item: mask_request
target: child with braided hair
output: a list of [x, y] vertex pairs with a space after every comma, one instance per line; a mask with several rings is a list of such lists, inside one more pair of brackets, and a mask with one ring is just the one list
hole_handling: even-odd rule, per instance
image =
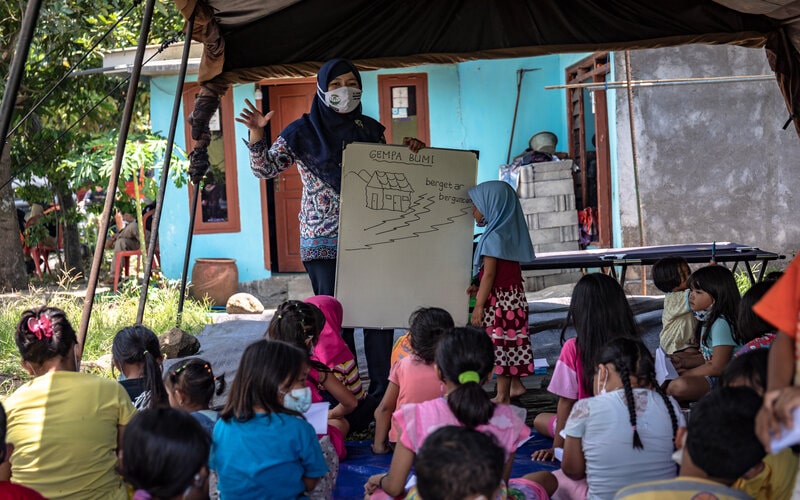
[[211, 366], [208, 362], [200, 358], [188, 358], [174, 365], [167, 373], [164, 378], [164, 382], [168, 395], [170, 406], [189, 412], [211, 436], [218, 416], [217, 412], [210, 409], [210, 404], [214, 395], [220, 396], [224, 391], [226, 386], [224, 375], [214, 376]]
[[365, 485], [365, 493], [372, 499], [392, 498], [405, 493], [405, 485], [417, 453], [429, 435], [438, 428], [449, 425], [457, 425], [480, 431], [493, 436], [504, 450], [505, 458], [504, 479], [510, 489], [516, 490], [516, 497], [535, 500], [547, 499], [557, 486], [551, 472], [535, 472], [524, 477], [508, 480], [518, 443], [529, 436], [531, 430], [524, 424], [524, 409], [522, 418], [510, 405], [493, 403], [482, 387], [494, 370], [494, 348], [491, 338], [478, 328], [467, 327], [449, 329], [439, 340], [435, 358], [438, 373], [446, 388], [446, 396], [432, 400], [404, 405], [394, 413], [392, 426], [398, 431], [398, 439], [388, 473], [372, 475]]
[[678, 428], [686, 425], [677, 402], [663, 392], [656, 381], [653, 357], [639, 339], [617, 338], [612, 340], [600, 352], [595, 365], [594, 397], [576, 401], [564, 429], [566, 434], [561, 471], [556, 471], [559, 487], [555, 498], [612, 498], [616, 491], [632, 482], [673, 478], [676, 474], [675, 464], [672, 460]]

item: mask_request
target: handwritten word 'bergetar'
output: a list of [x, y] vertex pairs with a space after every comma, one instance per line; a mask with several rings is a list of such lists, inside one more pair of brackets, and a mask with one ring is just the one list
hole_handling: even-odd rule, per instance
[[441, 180], [426, 178], [426, 186], [435, 186], [439, 188], [439, 191], [443, 191], [445, 189], [459, 191], [463, 189], [465, 185], [460, 183], [454, 183], [450, 181]]
[[371, 150], [369, 154], [370, 159], [380, 161], [409, 163], [415, 163], [425, 165], [433, 165], [435, 161], [435, 154], [430, 154], [414, 153], [406, 151], [390, 150]]

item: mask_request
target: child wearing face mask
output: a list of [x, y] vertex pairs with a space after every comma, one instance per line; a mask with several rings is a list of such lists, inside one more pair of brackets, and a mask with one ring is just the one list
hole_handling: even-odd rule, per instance
[[689, 304], [698, 323], [696, 335], [700, 350], [700, 355], [693, 357], [678, 357], [673, 355], [671, 359], [680, 376], [669, 383], [667, 392], [681, 402], [697, 401], [715, 387], [719, 377], [732, 357], [733, 353], [742, 343], [737, 327], [738, 310], [741, 298], [733, 274], [725, 266], [711, 265], [699, 269], [690, 275], [687, 283], [690, 289]]
[[279, 305], [268, 329], [268, 337], [273, 340], [284, 341], [304, 350], [307, 354], [306, 362], [310, 366], [307, 381], [311, 396], [311, 402], [316, 403], [331, 399], [337, 402], [328, 412], [328, 435], [340, 460], [346, 457], [345, 437], [349, 431], [349, 422], [345, 417], [357, 408], [358, 402], [355, 397], [332, 372], [327, 366], [311, 358], [310, 354], [318, 343], [320, 334], [325, 324], [325, 318], [321, 310], [313, 304], [294, 300], [289, 300]]
[[298, 498], [312, 491], [328, 470], [313, 427], [301, 416], [310, 406], [310, 390], [305, 383], [308, 375], [307, 353], [285, 342], [262, 340], [249, 345], [244, 351], [227, 400], [214, 429], [209, 467], [218, 473], [218, 487], [221, 498]]
[[555, 471], [559, 486], [554, 498], [580, 498], [609, 499], [621, 488], [630, 484], [633, 478], [638, 481], [674, 478], [676, 469], [672, 458], [674, 443], [679, 427], [686, 426], [678, 404], [661, 390], [655, 379], [654, 361], [646, 346], [639, 339], [617, 338], [610, 341], [600, 352], [595, 365], [594, 397], [576, 401], [564, 428], [565, 440], [561, 471]]

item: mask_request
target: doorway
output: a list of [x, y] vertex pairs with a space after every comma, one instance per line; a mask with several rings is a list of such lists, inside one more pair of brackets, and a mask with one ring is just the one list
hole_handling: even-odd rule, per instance
[[[582, 249], [590, 247], [606, 248], [612, 246], [611, 181], [606, 91], [576, 87], [567, 89], [567, 101], [569, 132], [569, 154], [580, 170], [574, 176], [575, 195], [580, 225], [580, 245]], [[605, 82], [609, 71], [609, 56], [607, 51], [591, 55], [566, 69], [566, 81], [568, 85]]]
[[[301, 205], [302, 183], [297, 167], [293, 165], [273, 179], [261, 181], [262, 201], [262, 223], [264, 242], [265, 268], [278, 272], [306, 272], [300, 256], [300, 237], [298, 217]], [[316, 81], [312, 78], [285, 84], [278, 83], [261, 86], [262, 95], [266, 98], [263, 103], [257, 101], [256, 106], [266, 112], [271, 111], [275, 112], [270, 120], [268, 134], [272, 143], [284, 128], [310, 109], [316, 90]]]

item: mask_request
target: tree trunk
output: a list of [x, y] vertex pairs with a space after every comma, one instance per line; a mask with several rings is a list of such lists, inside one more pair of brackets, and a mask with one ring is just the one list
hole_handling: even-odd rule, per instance
[[[23, 290], [27, 289], [28, 281], [18, 223], [11, 184], [10, 182], [0, 190], [0, 291]], [[0, 141], [0, 185], [11, 178], [10, 152], [10, 146], [3, 147], [3, 141]]]
[[76, 213], [76, 204], [69, 189], [65, 189], [59, 185], [57, 188], [61, 212], [60, 222], [63, 226], [64, 268], [68, 273], [72, 277], [84, 276], [83, 264], [81, 258], [80, 235], [77, 223]]

